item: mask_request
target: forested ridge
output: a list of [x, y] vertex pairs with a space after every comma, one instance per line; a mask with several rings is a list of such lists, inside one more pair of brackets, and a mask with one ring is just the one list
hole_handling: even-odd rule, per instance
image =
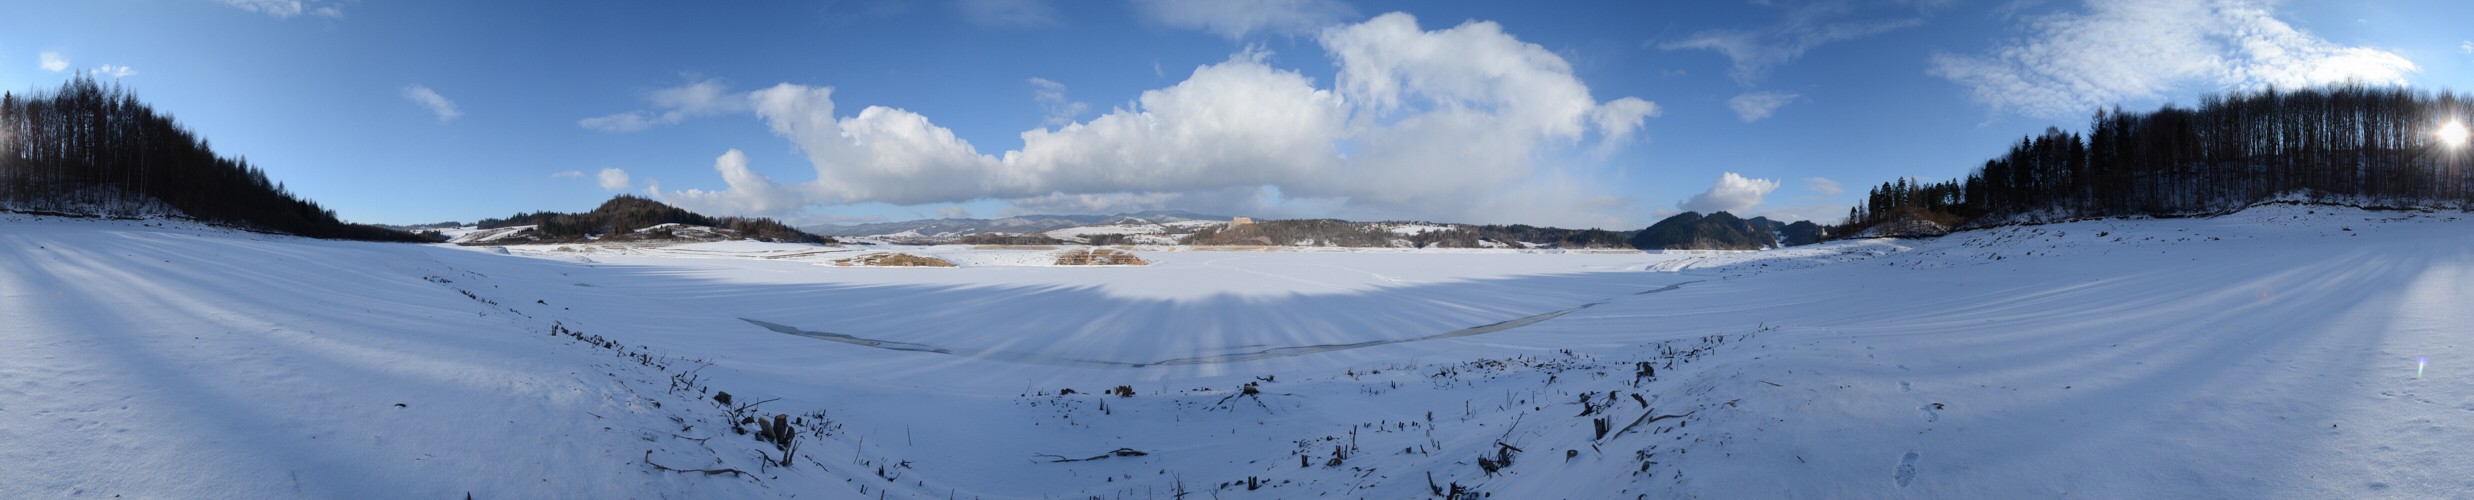
[[2127, 113], [2117, 108], [2097, 111], [2084, 134], [2053, 129], [2025, 139], [1960, 179], [1933, 183], [1902, 179], [1876, 186], [1833, 234], [1856, 234], [1864, 228], [1896, 220], [1924, 219], [1950, 227], [2092, 217], [2193, 215], [2231, 211], [2282, 197], [2394, 207], [2466, 207], [2474, 198], [2474, 164], [2461, 139], [2452, 144], [2446, 135], [2461, 132], [2474, 107], [2453, 92], [2347, 85], [2290, 91], [2270, 90], [2206, 96], [2196, 108], [2169, 105], [2148, 113]]
[[535, 232], [548, 241], [585, 241], [591, 237], [614, 238], [633, 238], [637, 230], [670, 223], [711, 227], [733, 231], [746, 238], [768, 241], [787, 242], [831, 243], [832, 240], [801, 231], [771, 219], [705, 216], [651, 199], [623, 194], [614, 197], [592, 211], [583, 213], [562, 213], [545, 211], [517, 214], [505, 219], [483, 219], [476, 224], [481, 230], [511, 226], [532, 225]]
[[310, 237], [392, 241], [425, 241], [425, 237], [388, 228], [341, 222], [332, 211], [294, 194], [243, 158], [222, 156], [167, 114], [155, 111], [118, 84], [104, 85], [88, 75], [79, 75], [52, 92], [0, 95], [0, 208], [77, 216], [125, 217], [167, 215], [165, 208], [203, 222]]
[[1829, 235], [1824, 227], [1809, 221], [1784, 223], [1763, 217], [1743, 219], [1723, 210], [1705, 215], [1690, 210], [1662, 220], [1632, 235], [1629, 240], [1630, 247], [1646, 250], [1753, 250], [1810, 244], [1824, 240]]

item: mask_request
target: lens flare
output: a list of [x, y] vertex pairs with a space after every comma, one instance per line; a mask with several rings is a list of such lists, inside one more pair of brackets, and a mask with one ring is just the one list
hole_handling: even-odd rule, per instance
[[2444, 124], [2434, 132], [2435, 137], [2443, 144], [2451, 148], [2460, 148], [2466, 145], [2469, 140], [2470, 130], [2462, 123], [2455, 120]]
[[2427, 365], [2428, 359], [2424, 356], [2417, 356], [2416, 360], [2417, 362], [2417, 374], [2416, 378], [2419, 379], [2423, 377], [2424, 369]]

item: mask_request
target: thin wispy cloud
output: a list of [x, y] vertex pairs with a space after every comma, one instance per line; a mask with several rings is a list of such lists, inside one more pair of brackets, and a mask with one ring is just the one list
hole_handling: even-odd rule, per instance
[[1770, 116], [1783, 107], [1800, 98], [1800, 94], [1780, 91], [1747, 92], [1736, 96], [1728, 101], [1729, 106], [1736, 112], [1741, 120], [1746, 123], [1756, 122]]
[[1034, 90], [1034, 100], [1044, 109], [1046, 117], [1044, 126], [1057, 126], [1072, 123], [1090, 109], [1088, 103], [1071, 101], [1066, 96], [1066, 88], [1063, 84], [1043, 78], [1033, 77], [1029, 81]]
[[578, 125], [585, 128], [610, 133], [625, 133], [642, 131], [653, 127], [677, 124], [689, 118], [711, 116], [748, 111], [747, 94], [730, 91], [724, 83], [716, 79], [699, 79], [677, 86], [654, 90], [646, 94], [646, 99], [654, 108], [580, 119]]
[[1820, 177], [1810, 177], [1805, 179], [1806, 187], [1807, 190], [1823, 196], [1834, 196], [1843, 193], [1844, 189], [1841, 183], [1831, 179]]
[[994, 27], [1019, 28], [1054, 26], [1061, 23], [1056, 7], [1050, 0], [955, 0], [954, 7], [965, 20], [978, 25]]
[[38, 61], [39, 67], [47, 71], [56, 72], [65, 71], [69, 66], [69, 61], [60, 52], [46, 51], [38, 54]]
[[642, 112], [628, 112], [596, 117], [585, 118], [578, 121], [578, 125], [585, 128], [610, 133], [626, 133], [642, 131], [656, 126], [675, 122], [664, 123], [655, 121]]
[[1200, 30], [1235, 40], [1243, 39], [1252, 34], [1299, 35], [1314, 34], [1323, 28], [1360, 17], [1355, 9], [1338, 0], [1275, 0], [1253, 1], [1199, 0], [1132, 0], [1136, 10], [1150, 20], [1178, 28]]
[[2273, 3], [2262, 0], [2089, 0], [2083, 11], [2058, 13], [2026, 21], [2027, 36], [2005, 41], [1983, 54], [1938, 53], [1931, 56], [1929, 72], [1965, 87], [1971, 97], [1995, 110], [2052, 119], [2080, 118], [2103, 106], [2166, 100], [2185, 90], [2250, 89], [2311, 86], [2347, 82], [2402, 84], [2420, 67], [2400, 54], [2376, 48], [2338, 44], [2299, 29], [2277, 18]]
[[1258, 193], [1258, 189], [1239, 189], [1233, 188], [1215, 192], [1164, 193], [1160, 192], [1138, 193], [1121, 192], [1109, 193], [1083, 193], [1071, 194], [1060, 192], [1045, 195], [1007, 200], [1011, 207], [1004, 215], [1047, 214], [1103, 214], [1126, 213], [1169, 208], [1173, 205], [1206, 208], [1241, 206], [1236, 201], [1251, 199]]
[[344, 16], [340, 6], [323, 0], [214, 0], [219, 3], [246, 11], [259, 13], [280, 19], [286, 19], [303, 15], [310, 15], [338, 20]]
[[581, 170], [566, 170], [551, 174], [551, 178], [581, 178], [584, 174]]
[[1749, 86], [1759, 82], [1773, 69], [1802, 57], [1808, 52], [1823, 45], [1860, 39], [1893, 31], [1923, 25], [1922, 18], [1874, 19], [1844, 19], [1855, 14], [1853, 7], [1843, 2], [1815, 2], [1788, 9], [1782, 21], [1775, 25], [1758, 29], [1722, 29], [1701, 31], [1679, 40], [1649, 42], [1662, 50], [1710, 50], [1722, 54], [1732, 62], [1729, 76], [1740, 84]]
[[1995, 9], [1988, 15], [1994, 19], [2007, 20], [2015, 20], [2019, 19], [2028, 12], [2044, 5], [2048, 0], [2010, 0]]
[[455, 103], [426, 86], [416, 84], [405, 86], [402, 90], [403, 97], [433, 113], [441, 123], [449, 122], [461, 116], [461, 111]]
[[136, 75], [138, 73], [133, 69], [124, 65], [111, 65], [107, 64], [98, 67], [93, 70], [93, 74], [100, 76], [106, 76], [114, 78], [123, 78]]

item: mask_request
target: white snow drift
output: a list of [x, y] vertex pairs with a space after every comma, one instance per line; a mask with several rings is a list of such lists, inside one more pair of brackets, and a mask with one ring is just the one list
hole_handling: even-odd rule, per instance
[[[520, 246], [506, 256], [474, 248], [302, 240], [167, 223], [8, 217], [0, 229], [0, 391], [0, 497], [751, 497], [1313, 497], [1419, 498], [1456, 487], [1506, 498], [1730, 497], [2440, 497], [2473, 490], [2474, 393], [2464, 332], [2474, 317], [2474, 250], [2463, 215], [2277, 205], [2210, 219], [2081, 222], [1962, 233], [1936, 240], [1862, 240], [1758, 253], [1538, 254], [1507, 252], [1143, 252], [1153, 267], [1069, 268], [999, 264], [1032, 252], [927, 247], [964, 268], [868, 269], [825, 265], [839, 249], [739, 242], [644, 247]], [[803, 443], [789, 467], [769, 463], [779, 449], [730, 430], [734, 407], [743, 415], [793, 415]]]

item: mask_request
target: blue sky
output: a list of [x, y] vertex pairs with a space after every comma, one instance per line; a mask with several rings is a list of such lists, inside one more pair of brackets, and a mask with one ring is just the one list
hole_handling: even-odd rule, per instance
[[2448, 1], [2089, 0], [1640, 2], [1023, 0], [654, 3], [349, 0], [91, 0], [0, 4], [0, 88], [50, 88], [79, 70], [118, 80], [212, 141], [350, 220], [389, 223], [465, 221], [535, 210], [581, 210], [626, 191], [713, 213], [774, 216], [802, 224], [1024, 213], [1106, 213], [1166, 208], [1236, 215], [1638, 227], [1685, 208], [1796, 218], [1836, 218], [1867, 186], [1898, 177], [1951, 178], [2045, 126], [2078, 129], [2098, 104], [2144, 109], [2213, 92], [2355, 79], [2442, 90], [2474, 75], [2474, 2]]

